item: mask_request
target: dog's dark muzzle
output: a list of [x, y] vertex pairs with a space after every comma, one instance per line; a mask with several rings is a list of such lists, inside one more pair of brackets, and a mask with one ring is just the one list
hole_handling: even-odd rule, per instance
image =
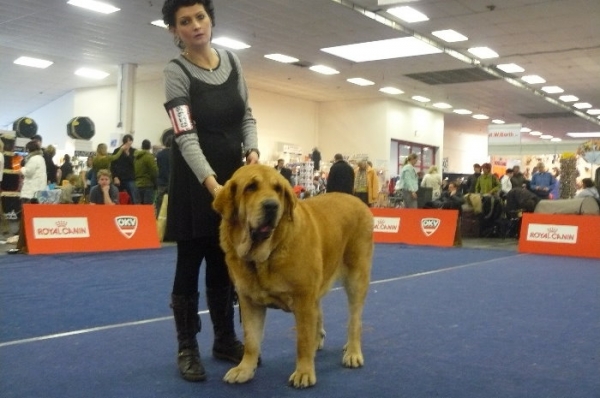
[[262, 211], [263, 215], [262, 222], [259, 226], [255, 228], [251, 228], [251, 237], [253, 242], [259, 242], [267, 239], [271, 236], [274, 229], [277, 218], [279, 207], [279, 203], [274, 200], [265, 200], [262, 204]]

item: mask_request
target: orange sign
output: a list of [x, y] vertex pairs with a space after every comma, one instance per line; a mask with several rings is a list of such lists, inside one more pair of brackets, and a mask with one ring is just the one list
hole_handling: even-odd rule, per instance
[[23, 209], [26, 243], [27, 249], [30, 254], [39, 254], [81, 252], [116, 251], [155, 248], [160, 248], [153, 205], [60, 205], [24, 204]]
[[442, 246], [449, 247], [453, 246], [457, 227], [458, 210], [419, 209], [385, 208], [371, 208], [374, 218], [374, 240], [378, 243], [402, 243], [420, 245]]
[[592, 215], [567, 215], [532, 213], [523, 214], [518, 248], [519, 252], [542, 254], [549, 254], [580, 257], [600, 258], [600, 244], [598, 244], [598, 226], [600, 222], [600, 216]]

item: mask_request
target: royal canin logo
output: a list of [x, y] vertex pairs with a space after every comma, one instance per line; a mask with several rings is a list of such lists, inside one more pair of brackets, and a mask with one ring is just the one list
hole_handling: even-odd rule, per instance
[[137, 217], [133, 216], [119, 216], [115, 218], [115, 223], [120, 233], [124, 235], [128, 239], [133, 237], [137, 229], [138, 225], [138, 221]]
[[441, 224], [441, 220], [436, 218], [424, 218], [422, 219], [421, 220], [421, 228], [424, 234], [429, 237], [430, 236], [435, 233], [435, 232]]

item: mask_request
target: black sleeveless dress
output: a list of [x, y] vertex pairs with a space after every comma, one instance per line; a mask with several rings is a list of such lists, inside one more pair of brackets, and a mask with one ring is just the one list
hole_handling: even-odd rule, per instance
[[[232, 66], [232, 70], [227, 80], [219, 85], [208, 84], [193, 77], [184, 65], [178, 60], [170, 61], [178, 64], [190, 80], [191, 113], [197, 130], [200, 146], [208, 162], [217, 175], [217, 181], [223, 185], [242, 164], [242, 146], [243, 142], [242, 123], [246, 108], [238, 88], [239, 75], [232, 54], [226, 52]], [[183, 157], [177, 145], [174, 141], [171, 150], [171, 168], [165, 240], [176, 241], [218, 236], [220, 217], [212, 208], [212, 194], [198, 180]]]

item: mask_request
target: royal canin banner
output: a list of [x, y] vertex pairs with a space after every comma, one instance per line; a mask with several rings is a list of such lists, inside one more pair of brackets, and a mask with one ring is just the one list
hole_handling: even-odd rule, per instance
[[402, 243], [420, 245], [440, 246], [451, 247], [454, 243], [457, 228], [458, 210], [420, 209], [385, 208], [370, 208], [374, 217], [374, 241], [378, 243]]
[[132, 250], [154, 248], [160, 247], [153, 205], [76, 205], [24, 204], [23, 208], [25, 235], [28, 254], [38, 254]]
[[600, 244], [598, 244], [598, 226], [600, 222], [600, 215], [568, 215], [533, 213], [527, 213], [523, 215], [519, 239], [519, 252], [530, 253], [582, 257], [600, 258]]

